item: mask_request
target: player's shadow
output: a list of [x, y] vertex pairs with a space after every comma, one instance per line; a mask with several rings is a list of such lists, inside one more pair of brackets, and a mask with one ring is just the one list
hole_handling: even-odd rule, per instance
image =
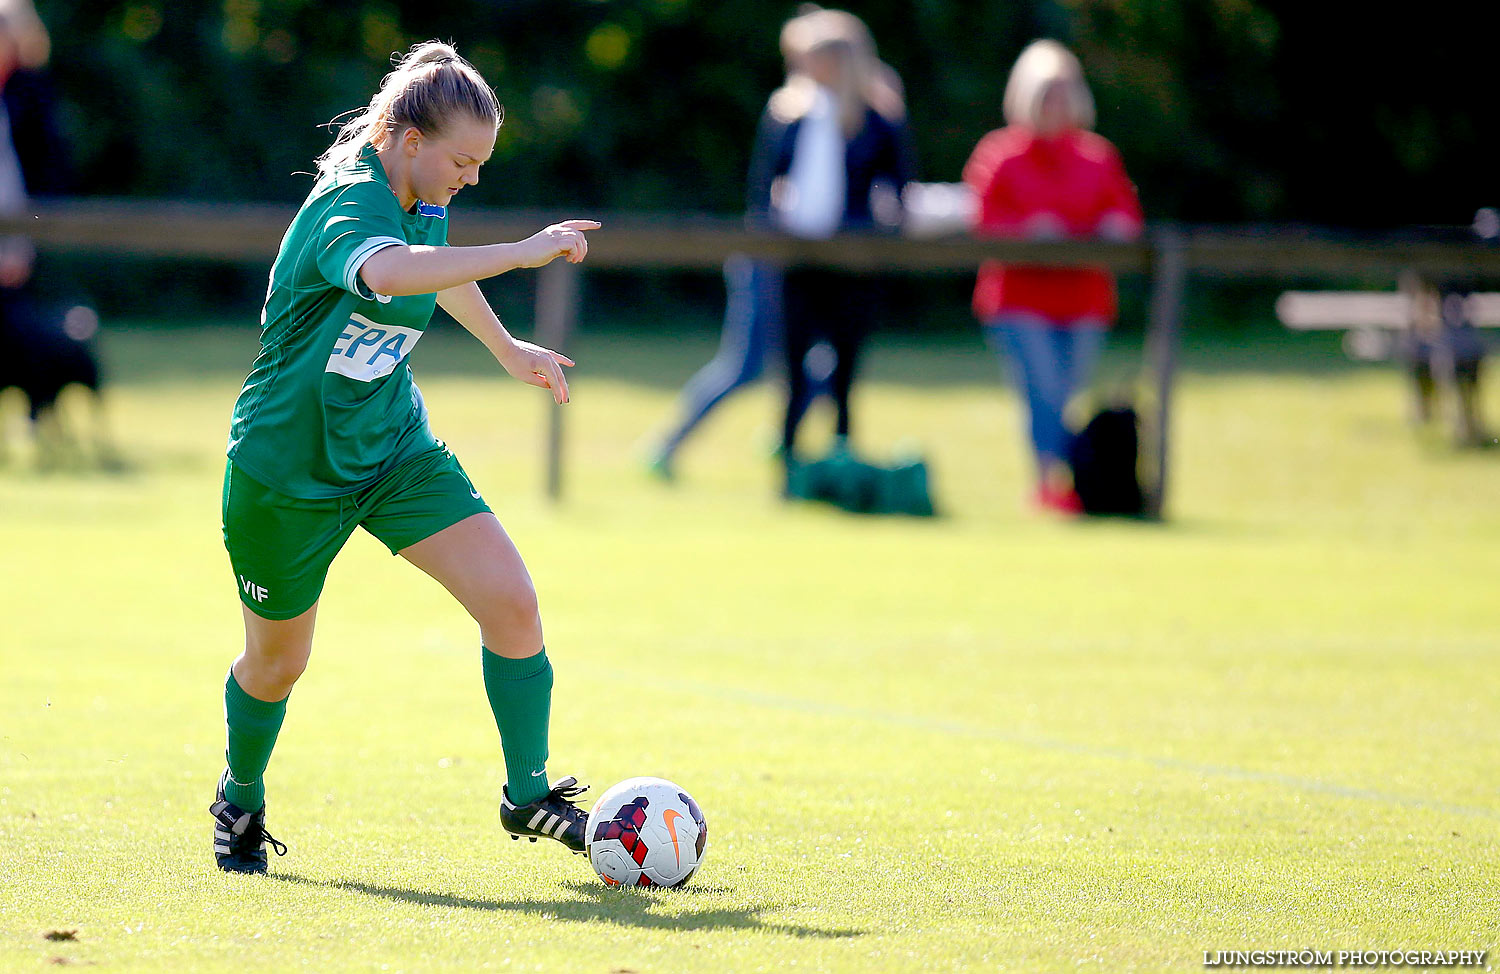
[[270, 873], [269, 878], [280, 882], [355, 892], [374, 897], [426, 906], [541, 914], [548, 918], [583, 922], [602, 921], [645, 928], [682, 931], [705, 930], [754, 930], [805, 938], [837, 939], [864, 936], [866, 931], [855, 929], [828, 929], [764, 920], [762, 914], [780, 907], [774, 903], [735, 908], [714, 909], [682, 914], [654, 913], [655, 907], [691, 896], [733, 891], [726, 887], [692, 886], [668, 890], [612, 889], [596, 883], [571, 882], [562, 884], [579, 898], [566, 900], [488, 899], [432, 891], [383, 886], [352, 880], [321, 880], [288, 873]]

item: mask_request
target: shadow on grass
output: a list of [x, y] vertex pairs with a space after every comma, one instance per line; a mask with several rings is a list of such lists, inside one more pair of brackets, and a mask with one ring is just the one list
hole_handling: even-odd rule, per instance
[[432, 891], [375, 885], [354, 880], [318, 880], [291, 873], [270, 873], [270, 879], [291, 884], [355, 892], [374, 897], [419, 905], [486, 911], [529, 913], [556, 919], [585, 922], [600, 921], [648, 929], [683, 931], [704, 930], [756, 930], [802, 938], [842, 939], [863, 936], [866, 931], [851, 929], [826, 929], [764, 920], [761, 915], [779, 907], [773, 904], [707, 910], [681, 915], [665, 915], [652, 912], [658, 905], [685, 897], [732, 892], [728, 887], [689, 886], [670, 890], [612, 889], [596, 883], [571, 882], [563, 884], [577, 895], [577, 899], [549, 900], [516, 899], [496, 900]]

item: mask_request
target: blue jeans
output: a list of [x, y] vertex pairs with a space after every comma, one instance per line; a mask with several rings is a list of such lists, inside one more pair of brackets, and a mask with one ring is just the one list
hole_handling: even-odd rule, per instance
[[716, 355], [691, 378], [680, 394], [680, 419], [660, 446], [660, 456], [669, 460], [682, 442], [715, 406], [737, 389], [754, 381], [762, 374], [767, 356], [780, 346], [782, 333], [781, 271], [777, 266], [739, 255], [731, 255], [724, 264], [727, 299], [720, 346]]
[[1089, 379], [1106, 337], [1103, 320], [1081, 319], [1064, 328], [1034, 315], [1008, 314], [984, 321], [983, 330], [989, 345], [1007, 361], [1014, 382], [1025, 397], [1029, 413], [1029, 434], [1040, 470], [1066, 462], [1073, 435], [1064, 425], [1063, 412], [1069, 400]]
[[[679, 397], [679, 418], [658, 447], [658, 458], [670, 462], [678, 447], [714, 408], [735, 391], [759, 379], [769, 361], [779, 360], [784, 341], [783, 272], [779, 265], [736, 254], [726, 258], [723, 270], [726, 288], [726, 305], [718, 351], [685, 385]], [[802, 410], [816, 397], [827, 390], [827, 382], [810, 382], [798, 397]]]

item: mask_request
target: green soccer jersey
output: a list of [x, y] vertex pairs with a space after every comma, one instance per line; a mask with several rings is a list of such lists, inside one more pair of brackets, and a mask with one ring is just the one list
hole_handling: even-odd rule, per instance
[[414, 384], [407, 358], [426, 328], [436, 304], [436, 294], [393, 297], [373, 293], [358, 275], [368, 257], [387, 246], [447, 244], [446, 208], [418, 202], [415, 212], [402, 211], [373, 148], [368, 146], [355, 161], [320, 176], [286, 232], [273, 266], [262, 321], [261, 349], [234, 407], [227, 455], [251, 477], [286, 494], [303, 498], [335, 497], [365, 487], [402, 462], [435, 445], [420, 392]]

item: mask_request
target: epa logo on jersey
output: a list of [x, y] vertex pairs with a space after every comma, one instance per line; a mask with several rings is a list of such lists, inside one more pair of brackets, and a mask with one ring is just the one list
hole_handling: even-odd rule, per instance
[[353, 314], [339, 335], [324, 371], [339, 374], [358, 381], [370, 382], [390, 374], [410, 352], [422, 335], [421, 330], [392, 325], [378, 324], [358, 314]]

